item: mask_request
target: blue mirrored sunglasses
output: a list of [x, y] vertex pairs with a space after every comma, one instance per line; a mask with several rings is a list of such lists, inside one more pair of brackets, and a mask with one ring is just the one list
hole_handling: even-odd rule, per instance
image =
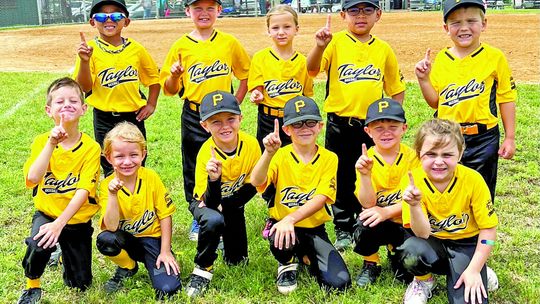
[[114, 22], [118, 22], [123, 19], [127, 17], [126, 16], [124, 13], [116, 12], [114, 13], [98, 13], [94, 14], [92, 18], [96, 21], [103, 23], [106, 22], [110, 17], [110, 20]]

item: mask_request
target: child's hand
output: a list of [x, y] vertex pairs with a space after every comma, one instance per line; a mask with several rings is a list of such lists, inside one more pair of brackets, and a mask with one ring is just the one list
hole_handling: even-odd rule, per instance
[[258, 104], [262, 101], [264, 97], [262, 92], [257, 89], [254, 89], [251, 93], [250, 97], [250, 101], [253, 103]]
[[454, 289], [458, 289], [463, 284], [465, 284], [464, 289], [464, 298], [465, 302], [470, 303], [476, 303], [476, 299], [480, 303], [482, 303], [482, 297], [487, 298], [487, 293], [484, 287], [482, 279], [480, 273], [466, 268], [459, 278], [454, 287]]
[[93, 53], [93, 48], [87, 45], [84, 33], [81, 30], [80, 34], [80, 38], [81, 40], [77, 50], [79, 56], [81, 60], [81, 61], [88, 62], [90, 59]]
[[415, 73], [418, 79], [423, 80], [430, 76], [429, 75], [431, 70], [431, 60], [430, 58], [431, 50], [428, 48], [425, 55], [424, 59], [423, 59], [416, 64], [415, 69]]
[[47, 223], [39, 227], [39, 232], [34, 236], [33, 240], [37, 240], [41, 238], [42, 239], [38, 242], [38, 246], [44, 249], [55, 247], [58, 242], [58, 240], [64, 226], [56, 221], [52, 221], [54, 222]]
[[171, 74], [171, 78], [172, 77], [176, 79], [180, 78], [180, 77], [184, 71], [184, 67], [182, 66], [181, 59], [181, 54], [178, 54], [178, 61], [173, 64], [170, 69]]
[[295, 235], [294, 224], [291, 217], [287, 216], [270, 228], [269, 236], [272, 236], [275, 232], [274, 241], [274, 247], [280, 249], [278, 250], [283, 250], [283, 245], [285, 245], [285, 249], [288, 249], [295, 245], [296, 237]]
[[328, 13], [325, 27], [322, 28], [317, 31], [315, 35], [315, 38], [317, 46], [322, 47], [326, 47], [332, 39], [331, 26], [331, 15], [329, 14]]
[[49, 137], [49, 141], [51, 145], [55, 146], [65, 140], [68, 136], [68, 135], [64, 128], [63, 123], [64, 117], [61, 113], [60, 118], [60, 123], [51, 130]]
[[215, 152], [214, 147], [211, 147], [211, 157], [206, 166], [206, 168], [210, 181], [215, 181], [219, 179], [222, 173], [222, 163], [215, 156]]
[[116, 195], [117, 193], [124, 185], [123, 181], [119, 178], [116, 171], [116, 166], [114, 169], [114, 178], [109, 182], [109, 186], [108, 187], [109, 193]]
[[515, 140], [510, 138], [505, 138], [498, 151], [499, 156], [500, 156], [505, 159], [512, 159], [515, 154], [516, 148], [515, 144]]
[[281, 144], [281, 142], [279, 134], [279, 123], [278, 119], [274, 119], [274, 132], [267, 135], [263, 140], [263, 144], [265, 148], [268, 153], [273, 154], [280, 148]]
[[381, 207], [377, 206], [373, 206], [373, 207], [366, 209], [364, 209], [360, 214], [358, 219], [362, 220], [364, 226], [374, 227], [380, 223], [388, 219], [388, 213], [386, 209], [386, 208]]
[[369, 157], [368, 156], [367, 152], [367, 148], [365, 144], [362, 144], [362, 154], [357, 161], [355, 165], [356, 170], [361, 174], [364, 175], [370, 175], [373, 165], [373, 159]]
[[175, 258], [170, 251], [166, 252], [160, 252], [160, 253], [156, 260], [156, 268], [159, 269], [161, 268], [161, 262], [164, 265], [167, 273], [167, 275], [171, 275], [171, 271], [176, 275], [178, 275], [180, 271], [180, 268]]
[[154, 112], [155, 110], [155, 106], [147, 103], [145, 106], [141, 107], [141, 108], [138, 112], [136, 117], [137, 121], [142, 121], [146, 119], [151, 116]]
[[413, 177], [411, 172], [409, 170], [408, 174], [410, 182], [408, 186], [405, 190], [403, 194], [403, 200], [408, 204], [411, 206], [415, 206], [419, 205], [422, 195], [419, 189], [415, 186]]

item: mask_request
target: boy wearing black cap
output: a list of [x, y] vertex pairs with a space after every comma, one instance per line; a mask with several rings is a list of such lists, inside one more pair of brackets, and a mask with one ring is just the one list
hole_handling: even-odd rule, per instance
[[307, 60], [308, 73], [314, 77], [321, 71], [326, 71], [328, 80], [324, 109], [328, 114], [326, 134], [326, 148], [336, 153], [340, 161], [337, 174], [338, 186], [336, 201], [333, 207], [336, 238], [335, 247], [342, 251], [352, 245], [352, 233], [355, 220], [361, 209], [354, 194], [354, 182], [355, 178], [354, 165], [361, 153], [361, 145], [366, 143], [367, 147], [373, 146], [373, 141], [364, 131], [367, 108], [371, 103], [385, 95], [403, 103], [405, 86], [396, 57], [388, 43], [371, 34], [371, 30], [382, 14], [378, 0], [343, 0], [341, 17], [347, 24], [347, 29], [332, 35], [330, 28], [330, 17], [328, 17], [327, 24], [315, 34], [316, 45], [311, 51]]
[[354, 251], [363, 256], [364, 262], [362, 269], [356, 281], [361, 288], [373, 283], [381, 273], [380, 258], [378, 252], [380, 246], [387, 246], [388, 256], [393, 273], [398, 280], [409, 284], [413, 276], [404, 271], [397, 258], [394, 249], [401, 245], [407, 237], [411, 235], [401, 224], [401, 196], [400, 181], [411, 169], [420, 166], [414, 150], [400, 142], [407, 129], [405, 115], [402, 105], [395, 100], [384, 98], [378, 100], [370, 105], [367, 111], [365, 131], [373, 140], [375, 145], [367, 150], [366, 144], [362, 144], [362, 154], [356, 163], [356, 186], [355, 193], [363, 210], [358, 216], [353, 236], [356, 245]]
[[200, 108], [200, 125], [212, 136], [201, 147], [197, 156], [195, 179], [194, 198], [190, 204], [189, 209], [196, 221], [200, 224], [197, 251], [194, 261], [195, 266], [186, 289], [188, 296], [194, 297], [204, 292], [213, 276], [213, 264], [217, 257], [216, 250], [220, 240], [223, 235], [224, 256], [225, 264], [236, 265], [248, 262], [248, 250], [244, 206], [256, 193], [256, 189], [250, 184], [250, 174], [261, 154], [259, 145], [256, 139], [252, 136], [239, 130], [242, 116], [236, 97], [230, 93], [222, 91], [215, 91], [206, 95], [202, 100]]
[[[81, 86], [87, 95], [86, 99], [89, 104], [94, 107], [93, 115], [94, 133], [96, 140], [102, 147], [105, 136], [116, 124], [125, 121], [135, 124], [146, 138], [145, 120], [149, 118], [154, 112], [156, 107], [160, 89], [159, 80], [159, 72], [156, 64], [148, 52], [142, 45], [130, 38], [122, 37], [122, 30], [130, 24], [129, 14], [124, 0], [93, 0], [90, 15], [90, 25], [98, 30], [99, 36], [87, 42], [84, 34], [80, 32], [81, 40], [77, 50], [78, 54], [73, 77]], [[112, 167], [103, 155], [100, 162], [106, 177], [114, 171]], [[141, 85], [148, 87], [148, 98], [143, 94], [140, 89]]]
[[276, 118], [273, 131], [263, 139], [265, 150], [252, 172], [251, 183], [262, 193], [270, 184], [276, 188], [275, 198], [269, 202], [269, 221], [267, 225], [271, 252], [278, 261], [277, 288], [283, 294], [288, 294], [297, 288], [296, 276], [298, 264], [295, 260], [296, 256], [310, 267], [311, 272], [324, 288], [342, 290], [350, 285], [350, 276], [344, 261], [329, 240], [324, 224], [332, 219], [329, 205], [334, 202], [336, 193], [336, 175], [338, 159], [335, 154], [316, 144], [316, 139], [323, 126], [322, 118], [315, 102], [308, 97], [298, 96], [285, 103], [283, 127], [284, 132], [291, 137], [292, 143], [282, 148], [279, 133], [279, 124]]

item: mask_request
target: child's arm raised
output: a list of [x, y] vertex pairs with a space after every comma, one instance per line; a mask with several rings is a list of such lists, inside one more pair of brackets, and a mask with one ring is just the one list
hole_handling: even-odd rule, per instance
[[403, 194], [403, 199], [410, 207], [410, 224], [411, 228], [416, 236], [422, 238], [426, 239], [430, 236], [431, 232], [431, 228], [428, 220], [426, 216], [423, 212], [420, 201], [421, 201], [422, 195], [419, 189], [415, 186], [413, 177], [411, 172], [409, 170], [408, 174], [409, 178], [409, 185], [405, 190]]
[[516, 150], [515, 141], [515, 119], [516, 113], [515, 106], [515, 102], [509, 102], [507, 103], [501, 103], [499, 107], [500, 107], [501, 118], [504, 126], [505, 134], [504, 140], [499, 149], [498, 154], [505, 159], [509, 159], [513, 158]]
[[116, 167], [114, 173], [114, 178], [109, 182], [108, 189], [107, 204], [102, 224], [104, 229], [113, 232], [118, 229], [119, 221], [119, 213], [118, 198], [117, 194], [119, 190], [123, 187], [124, 183], [121, 179], [116, 176]]
[[377, 197], [371, 181], [371, 176], [373, 165], [373, 159], [368, 156], [367, 152], [367, 148], [365, 144], [362, 144], [362, 153], [355, 165], [356, 170], [360, 173], [360, 179], [361, 191], [358, 191], [358, 199], [363, 208], [370, 208], [376, 205], [376, 201]]
[[[178, 59], [175, 63], [171, 65], [170, 71], [170, 75], [166, 80], [164, 83], [164, 88], [163, 88], [165, 93], [169, 93], [169, 95], [173, 95], [180, 91], [180, 79], [182, 75], [184, 72], [184, 68], [181, 61], [181, 54], [178, 54]], [[174, 54], [170, 55], [167, 56], [173, 56]]]
[[320, 69], [321, 60], [325, 49], [332, 39], [331, 26], [331, 16], [332, 15], [328, 14], [325, 26], [317, 31], [315, 35], [316, 44], [314, 48], [309, 52], [307, 59], [307, 68], [309, 76], [314, 77], [319, 73]]
[[276, 118], [274, 121], [274, 132], [269, 134], [263, 139], [263, 143], [265, 150], [257, 163], [253, 169], [251, 173], [250, 181], [253, 186], [257, 187], [262, 185], [267, 182], [267, 175], [270, 162], [272, 158], [277, 151], [281, 146], [281, 142], [279, 134], [279, 122]]
[[431, 55], [431, 50], [427, 49], [426, 53], [424, 58], [416, 64], [415, 69], [415, 73], [417, 77], [419, 84], [420, 88], [425, 99], [429, 106], [435, 109], [439, 108], [438, 107], [438, 95], [430, 80], [431, 64], [430, 53]]
[[91, 57], [93, 53], [93, 48], [87, 45], [84, 33], [80, 31], [80, 38], [81, 40], [77, 50], [78, 55], [80, 59], [80, 64], [79, 69], [76, 80], [81, 86], [84, 92], [89, 92], [92, 88], [92, 79], [89, 62]]
[[480, 273], [481, 270], [485, 264], [492, 250], [496, 237], [496, 228], [481, 229], [478, 236], [478, 240], [474, 254], [469, 264], [456, 283], [454, 287], [456, 290], [463, 284], [465, 284], [464, 291], [464, 298], [467, 303], [475, 303], [475, 300], [478, 300], [478, 304], [482, 302], [482, 297], [487, 298], [487, 293], [484, 287]]
[[160, 220], [161, 232], [161, 246], [160, 253], [156, 261], [156, 268], [160, 269], [162, 263], [164, 265], [168, 275], [171, 275], [171, 272], [178, 276], [180, 268], [171, 250], [172, 223], [172, 219], [170, 215]]

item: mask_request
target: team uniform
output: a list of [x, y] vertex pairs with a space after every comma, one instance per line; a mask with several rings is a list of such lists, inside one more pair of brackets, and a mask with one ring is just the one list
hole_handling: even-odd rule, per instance
[[[113, 232], [105, 230], [98, 235], [96, 243], [99, 251], [106, 256], [113, 257], [119, 255], [122, 250], [126, 251], [132, 260], [144, 263], [152, 282], [153, 287], [158, 293], [173, 294], [181, 285], [179, 276], [172, 273], [168, 276], [164, 265], [156, 269], [156, 261], [161, 251], [161, 231], [160, 220], [172, 216], [176, 209], [175, 205], [157, 173], [150, 169], [141, 166], [137, 173], [137, 180], [133, 193], [124, 187], [118, 191], [119, 226], [117, 230]], [[108, 186], [115, 175], [111, 175], [101, 181], [99, 203], [103, 211], [100, 220], [101, 226], [103, 230], [103, 221], [108, 202]]]
[[[210, 38], [204, 41], [194, 38], [187, 34], [178, 39], [171, 47], [160, 72], [160, 82], [166, 95], [178, 94], [180, 98], [184, 99], [181, 128], [182, 159], [185, 197], [187, 202], [191, 202], [193, 198], [193, 191], [195, 184], [195, 166], [197, 154], [201, 146], [210, 136], [200, 125], [199, 109], [202, 98], [210, 92], [218, 90], [232, 92], [232, 74], [239, 80], [247, 79], [250, 62], [249, 56], [236, 38], [229, 34], [215, 30]], [[167, 78], [171, 75], [170, 68], [177, 61], [181, 53], [184, 72], [181, 78], [179, 92], [168, 92], [164, 85]]]
[[[261, 155], [260, 149], [256, 139], [246, 133], [239, 131], [238, 136], [238, 143], [236, 149], [233, 153], [227, 153], [220, 150], [211, 137], [202, 146], [198, 154], [195, 174], [196, 180], [194, 192], [194, 199], [190, 205], [190, 210], [200, 226], [197, 250], [197, 254], [194, 261], [196, 265], [205, 268], [212, 266], [217, 257], [216, 250], [220, 240], [220, 235], [223, 235], [224, 255], [225, 263], [234, 265], [247, 260], [248, 256], [248, 249], [246, 227], [244, 212], [244, 205], [256, 194], [256, 190], [250, 183], [251, 172]], [[209, 181], [206, 166], [211, 157], [211, 150], [213, 146], [216, 158], [222, 163], [222, 173], [221, 178], [213, 182]], [[198, 208], [200, 201], [204, 201], [206, 207]], [[221, 204], [221, 211], [217, 208]]]
[[[136, 117], [139, 110], [147, 104], [146, 97], [140, 89], [140, 85], [148, 86], [159, 83], [159, 74], [157, 66], [151, 56], [141, 44], [129, 38], [123, 38], [124, 43], [116, 47], [97, 37], [87, 42], [88, 46], [93, 48], [93, 53], [90, 59], [90, 68], [93, 85], [91, 91], [86, 94], [86, 102], [94, 107], [93, 114], [94, 133], [97, 142], [102, 146], [106, 133], [120, 122], [127, 121], [136, 125], [146, 138], [146, 133], [144, 121], [137, 121]], [[100, 161], [106, 177], [113, 172], [113, 168], [103, 155]], [[77, 77], [80, 67], [80, 58], [77, 57], [73, 78]]]
[[31, 155], [24, 165], [24, 171], [27, 188], [33, 188], [33, 198], [36, 209], [32, 222], [31, 234], [25, 241], [28, 246], [22, 264], [27, 278], [36, 279], [41, 277], [52, 253], [57, 247], [45, 249], [37, 245], [40, 240], [32, 240], [42, 225], [52, 222], [61, 215], [79, 189], [88, 190], [88, 199], [73, 216], [64, 227], [59, 238], [59, 243], [62, 250], [63, 266], [63, 277], [66, 285], [84, 290], [91, 285], [92, 278], [91, 265], [92, 231], [91, 218], [99, 209], [96, 200], [97, 181], [99, 177], [99, 162], [101, 150], [98, 144], [91, 138], [83, 132], [79, 141], [72, 148], [65, 150], [61, 145], [57, 145], [53, 152], [45, 175], [38, 184], [31, 183], [27, 178], [30, 168], [48, 142], [50, 131], [36, 137], [31, 147]]
[[[382, 208], [394, 205], [402, 202], [402, 190], [400, 186], [401, 178], [407, 176], [408, 172], [414, 168], [419, 167], [420, 163], [414, 150], [403, 144], [400, 144], [399, 151], [395, 160], [392, 164], [387, 163], [382, 156], [377, 153], [372, 146], [368, 151], [368, 157], [374, 160], [371, 176], [371, 182], [377, 198], [376, 205]], [[391, 248], [397, 248], [410, 236], [410, 232], [404, 229], [402, 225], [401, 215], [387, 220], [373, 227], [364, 226], [362, 221], [358, 218], [355, 227], [353, 235], [355, 242], [355, 246], [354, 251], [364, 256], [369, 256], [378, 252], [380, 246], [391, 244]], [[360, 174], [357, 170], [355, 193], [356, 197], [362, 191], [360, 179]]]
[[[273, 132], [274, 126], [274, 120], [278, 119], [281, 127], [283, 124], [283, 107], [287, 101], [297, 96], [313, 96], [313, 79], [308, 75], [306, 65], [306, 57], [297, 52], [287, 60], [283, 60], [270, 46], [254, 54], [249, 72], [248, 83], [248, 91], [251, 91], [260, 85], [264, 88], [263, 93], [264, 99], [260, 103], [258, 107], [258, 115], [257, 138], [263, 150], [262, 140], [265, 136]], [[291, 143], [290, 137], [280, 128], [280, 137], [283, 146]]]
[[373, 35], [371, 39], [364, 43], [360, 41], [347, 31], [342, 31], [335, 34], [323, 53], [320, 70], [327, 73], [326, 99], [323, 108], [328, 114], [325, 142], [326, 148], [336, 153], [339, 158], [339, 162], [337, 180], [339, 184], [335, 203], [332, 207], [334, 214], [334, 223], [337, 229], [348, 233], [352, 233], [356, 215], [362, 210], [354, 194], [355, 163], [361, 154], [363, 142], [369, 147], [373, 145], [373, 140], [363, 131], [367, 109], [371, 103], [383, 97], [383, 92], [390, 97], [405, 91], [405, 85], [394, 53], [388, 44]]
[[341, 256], [331, 243], [326, 232], [324, 224], [332, 218], [330, 209], [328, 205], [334, 203], [336, 192], [336, 174], [338, 163], [338, 159], [336, 155], [322, 147], [318, 146], [318, 151], [311, 161], [304, 164], [293, 149], [293, 145], [287, 145], [276, 152], [269, 165], [266, 184], [260, 186], [256, 189], [262, 193], [268, 186], [273, 184], [277, 190], [275, 195], [275, 199], [269, 202], [269, 209], [270, 225], [275, 224], [317, 195], [323, 195], [327, 197], [327, 205], [309, 217], [302, 220], [295, 224], [295, 233], [297, 240], [292, 249], [281, 249], [274, 247], [273, 237], [269, 237], [270, 245], [270, 250], [279, 263], [286, 264], [290, 262], [295, 255], [300, 258], [307, 256], [310, 262], [310, 270], [316, 277], [319, 283], [324, 286], [339, 289], [343, 289], [350, 284], [350, 276], [345, 263]]
[[[431, 234], [428, 240], [416, 237], [408, 238], [400, 248], [405, 267], [414, 274], [420, 276], [431, 272], [447, 276], [447, 288], [449, 303], [464, 303], [464, 284], [458, 289], [453, 288], [457, 281], [472, 259], [477, 245], [479, 230], [497, 227], [498, 221], [488, 187], [480, 174], [472, 169], [458, 164], [453, 178], [445, 190], [441, 193], [431, 182], [422, 168], [416, 168], [412, 172], [416, 187], [422, 192], [421, 206], [431, 226]], [[410, 206], [403, 202], [402, 209], [402, 218], [404, 227], [410, 227]], [[487, 290], [486, 266], [484, 265], [481, 272], [482, 279], [485, 289]], [[409, 183], [409, 176], [404, 176], [401, 181], [401, 190], [406, 189]]]
[[437, 117], [452, 120], [461, 124], [466, 148], [461, 163], [480, 172], [488, 185], [493, 201], [495, 192], [497, 172], [500, 132], [499, 134], [497, 108], [499, 104], [516, 101], [517, 97], [516, 87], [509, 68], [508, 63], [502, 51], [482, 42], [479, 48], [463, 59], [454, 56], [446, 49], [441, 50], [435, 58], [430, 76], [431, 82], [439, 97], [437, 113]]

